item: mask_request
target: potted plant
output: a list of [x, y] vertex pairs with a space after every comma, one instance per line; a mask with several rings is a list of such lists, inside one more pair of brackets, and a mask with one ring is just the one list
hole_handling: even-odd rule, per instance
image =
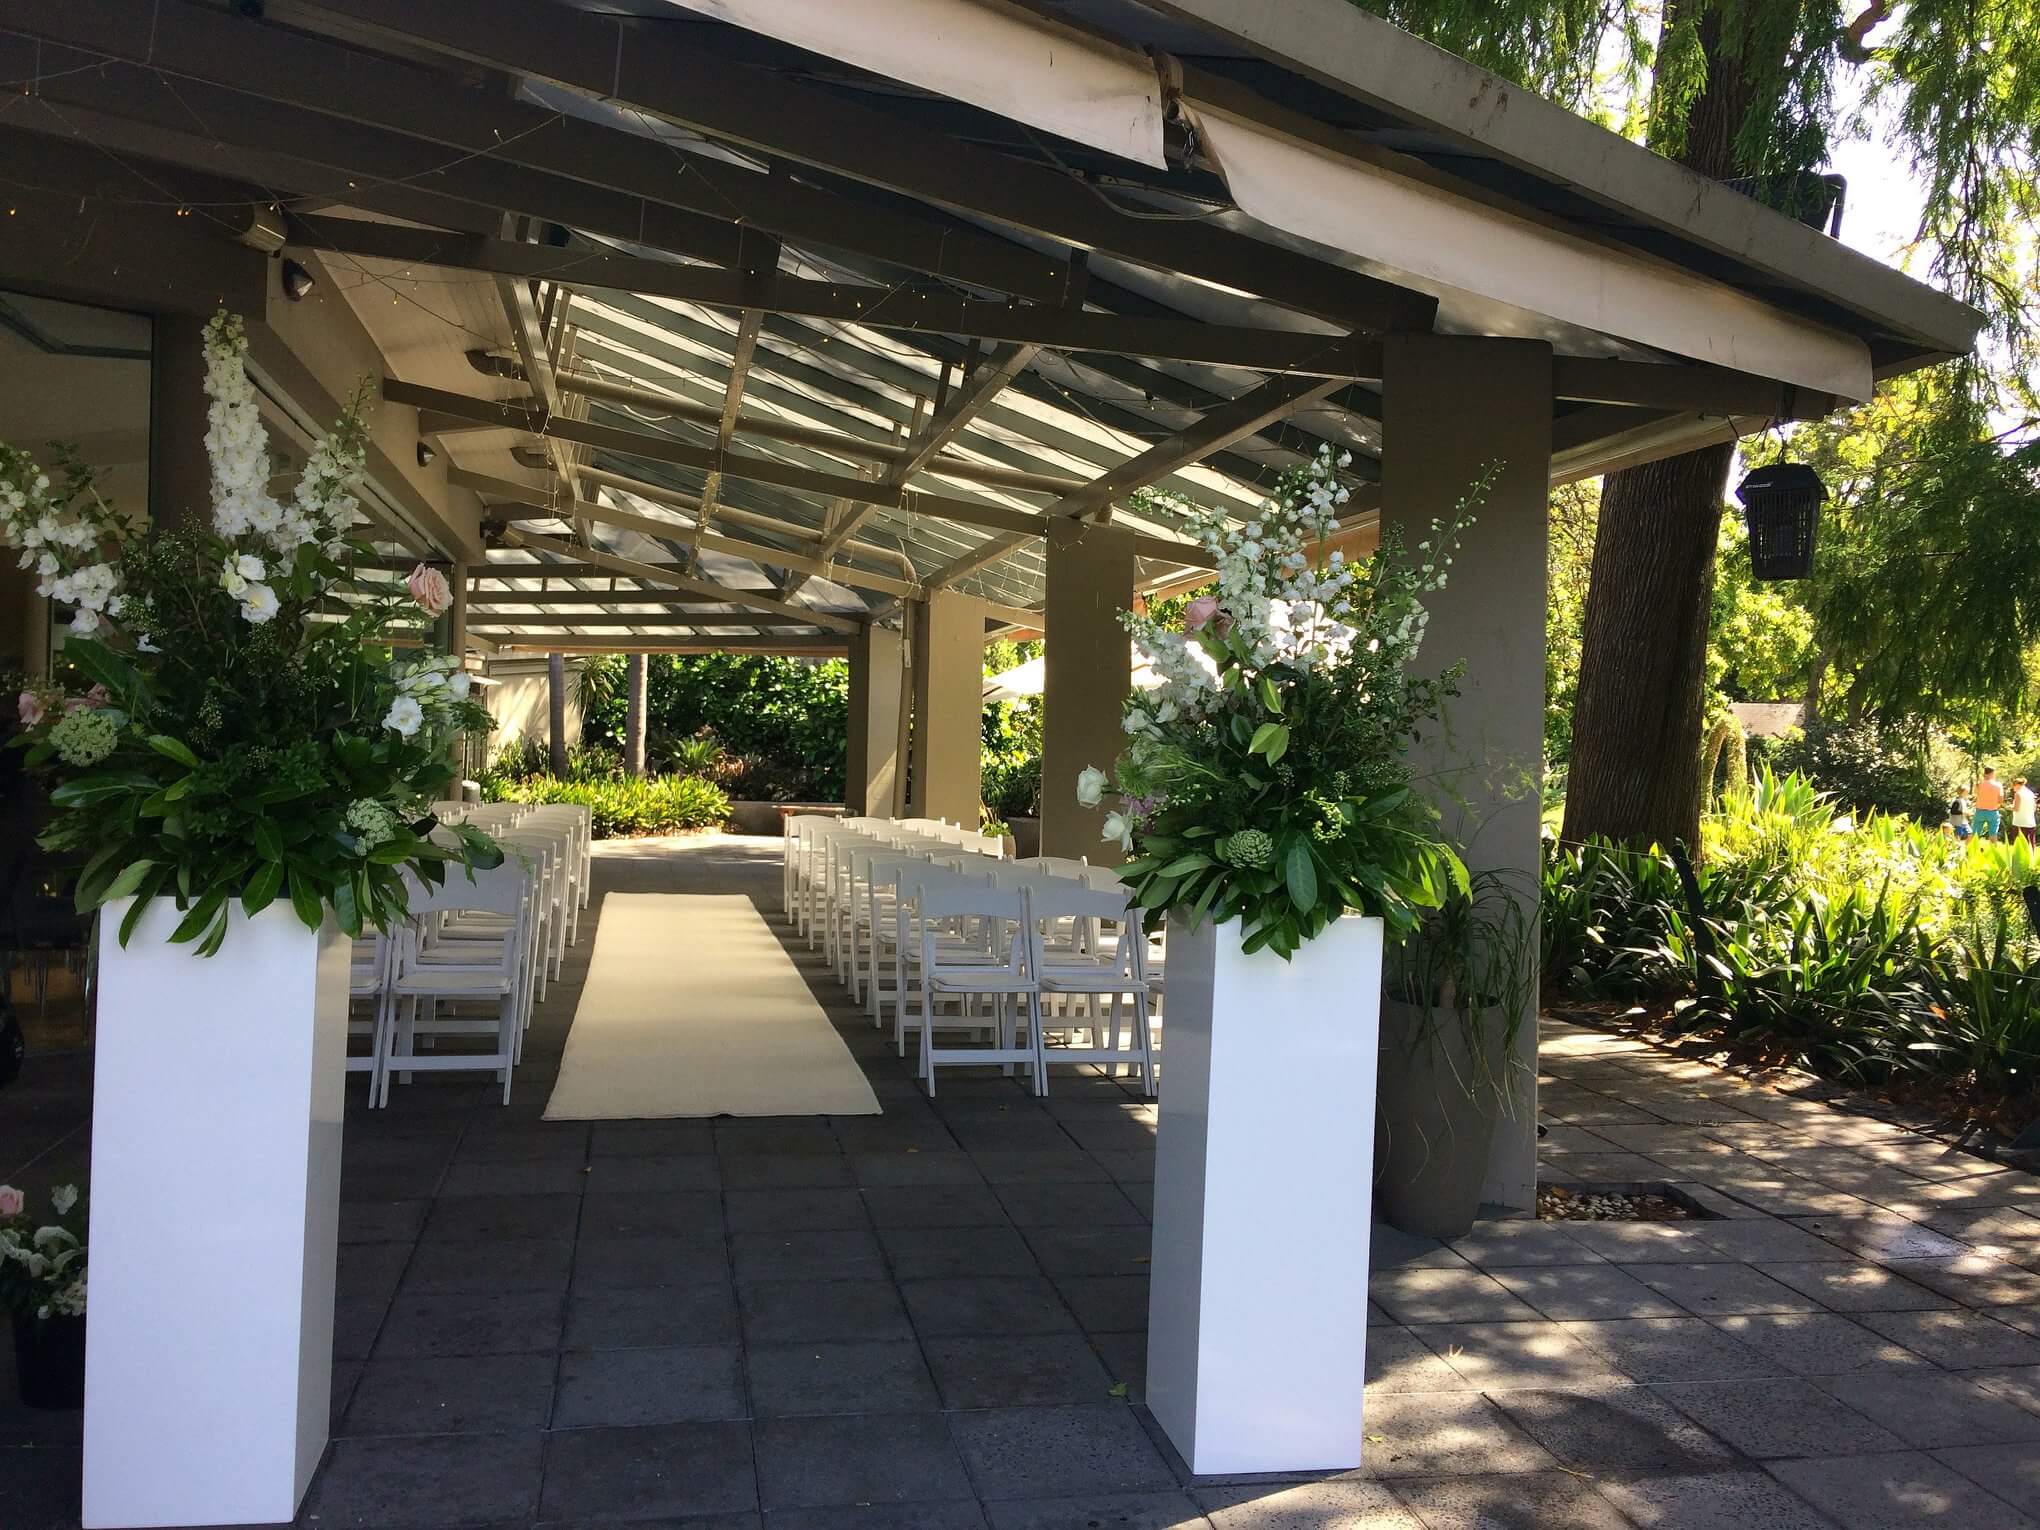
[[[374, 551], [353, 538], [365, 435], [357, 396], [289, 489], [274, 482], [239, 320], [220, 313], [206, 329], [210, 529], [148, 532], [101, 500], [88, 467], [61, 450], [47, 472], [22, 450], [0, 444], [0, 536], [40, 578], [39, 591], [73, 612], [60, 661], [79, 681], [26, 687], [17, 701], [26, 766], [51, 780], [47, 846], [86, 857], [76, 888], [80, 909], [100, 909], [90, 1231], [96, 1299], [87, 1353], [84, 1508], [86, 1526], [290, 1521], [327, 1439], [350, 937], [402, 920], [410, 880], [441, 882], [449, 864], [499, 865], [497, 847], [471, 828], [434, 831], [428, 807], [454, 783], [453, 736], [488, 724], [454, 658], [415, 649], [399, 660], [386, 640], [395, 621], [438, 618], [452, 598], [443, 575], [420, 565], [405, 584], [371, 585], [355, 571]], [[210, 1186], [234, 1258], [189, 1233], [189, 1185]]]
[[1080, 803], [1114, 802], [1103, 828], [1129, 857], [1119, 870], [1153, 926], [1167, 922], [1167, 1063], [1158, 1137], [1147, 1402], [1195, 1473], [1346, 1469], [1360, 1464], [1373, 1106], [1383, 951], [1466, 883], [1465, 871], [1412, 789], [1406, 748], [1416, 728], [1435, 715], [1458, 672], [1430, 681], [1409, 674], [1427, 623], [1421, 597], [1439, 585], [1479, 485], [1411, 559], [1392, 530], [1369, 560], [1351, 565], [1330, 544], [1347, 492], [1329, 450], [1282, 478], [1270, 502], [1244, 526], [1192, 509], [1189, 522], [1218, 563], [1217, 591], [1187, 604], [1180, 632], [1145, 614], [1124, 621], [1160, 686], [1130, 695], [1123, 715], [1128, 744], [1112, 776], [1088, 768], [1077, 782]]
[[29, 1216], [26, 1194], [12, 1186], [0, 1185], [0, 1301], [11, 1313], [20, 1402], [36, 1409], [75, 1409], [83, 1405], [85, 1380], [86, 1218], [76, 1186], [61, 1186], [50, 1192], [51, 1216], [47, 1219]]
[[1499, 872], [1488, 871], [1429, 913], [1391, 958], [1382, 1017], [1374, 1183], [1374, 1207], [1393, 1226], [1416, 1235], [1448, 1239], [1467, 1233], [1477, 1216], [1497, 1121], [1526, 1098], [1514, 1043], [1533, 1011], [1536, 957], [1534, 916]]

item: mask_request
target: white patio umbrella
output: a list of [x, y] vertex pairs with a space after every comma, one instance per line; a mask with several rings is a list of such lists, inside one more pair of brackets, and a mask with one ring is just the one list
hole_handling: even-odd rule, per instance
[[[1041, 696], [1045, 686], [1045, 659], [1037, 656], [997, 675], [987, 678], [984, 684], [983, 697], [984, 701], [1016, 701]], [[1132, 680], [1135, 687], [1142, 689], [1158, 688], [1164, 682], [1135, 651], [1132, 655]]]

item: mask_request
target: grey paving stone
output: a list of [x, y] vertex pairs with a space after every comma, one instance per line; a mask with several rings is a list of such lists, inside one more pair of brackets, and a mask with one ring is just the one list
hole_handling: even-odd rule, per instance
[[388, 1297], [394, 1293], [414, 1254], [413, 1245], [395, 1243], [345, 1245], [340, 1248], [336, 1274], [336, 1302], [372, 1297]]
[[1680, 1316], [1685, 1311], [1676, 1303], [1616, 1266], [1603, 1261], [1592, 1265], [1497, 1269], [1490, 1271], [1496, 1281], [1547, 1318], [1570, 1321], [1578, 1320]]
[[1973, 1253], [1950, 1258], [1884, 1260], [1888, 1267], [1912, 1280], [1972, 1308], [2015, 1307], [2040, 1310], [2040, 1275], [1982, 1254]]
[[1821, 1217], [1805, 1219], [1799, 1225], [1805, 1230], [1853, 1253], [1886, 1261], [1951, 1258], [1967, 1251], [1964, 1244], [1908, 1219], [1887, 1214], [1862, 1217]]
[[722, 1345], [569, 1352], [560, 1357], [558, 1387], [552, 1422], [555, 1429], [742, 1419], [748, 1416], [738, 1347]]
[[724, 1119], [713, 1122], [715, 1151], [721, 1156], [756, 1153], [810, 1153], [832, 1154], [842, 1151], [838, 1137], [826, 1121], [810, 1117], [761, 1117], [736, 1120]]
[[586, 1187], [587, 1171], [579, 1155], [568, 1157], [503, 1160], [456, 1160], [448, 1170], [440, 1192], [446, 1196], [528, 1196], [547, 1193], [580, 1194]]
[[698, 1154], [652, 1154], [594, 1159], [587, 1175], [586, 1188], [590, 1193], [661, 1193], [675, 1191], [714, 1191], [728, 1176], [718, 1173], [718, 1162], [712, 1155]]
[[1140, 1331], [1146, 1328], [1149, 1318], [1150, 1281], [1144, 1276], [1065, 1276], [1053, 1282], [1087, 1333]]
[[864, 1191], [864, 1199], [873, 1223], [882, 1229], [899, 1228], [939, 1228], [1001, 1226], [1010, 1220], [994, 1191], [984, 1184], [956, 1184], [951, 1185], [877, 1187]]
[[1601, 1257], [1569, 1234], [1564, 1223], [1526, 1219], [1477, 1223], [1470, 1233], [1447, 1244], [1450, 1250], [1477, 1267], [1490, 1270], [1543, 1266], [1574, 1266], [1601, 1262]]
[[1618, 1382], [1623, 1378], [1598, 1354], [1552, 1322], [1497, 1323], [1428, 1325], [1411, 1332], [1433, 1349], [1464, 1382], [1482, 1391]]
[[[1070, 1145], [1062, 1148], [1040, 1151], [976, 1151], [969, 1155], [985, 1181], [995, 1185], [1026, 1183], [1063, 1184], [1106, 1181], [1112, 1177], [1103, 1160]], [[1151, 1164], [1153, 1154], [1149, 1153], [1134, 1154]]]
[[719, 1514], [752, 1510], [758, 1506], [750, 1424], [719, 1422], [560, 1430], [548, 1435], [541, 1512], [546, 1519], [585, 1520]]
[[730, 1190], [724, 1196], [729, 1229], [734, 1233], [767, 1231], [860, 1229], [869, 1225], [862, 1196], [856, 1189], [846, 1188]]
[[1624, 1384], [1583, 1386], [1564, 1390], [1488, 1390], [1487, 1397], [1558, 1460], [1572, 1467], [1592, 1470], [1671, 1471], [1724, 1465], [1734, 1459], [1733, 1453], [1650, 1388]]
[[1384, 1484], [1349, 1478], [1297, 1484], [1275, 1483], [1216, 1486], [1195, 1489], [1193, 1496], [1204, 1507], [1213, 1530], [1421, 1530], [1422, 1523]]
[[337, 1440], [301, 1511], [305, 1523], [356, 1530], [384, 1530], [393, 1525], [432, 1526], [527, 1520], [539, 1503], [544, 1435], [529, 1433]]
[[1762, 1471], [1734, 1470], [1694, 1474], [1602, 1478], [1597, 1489], [1639, 1530], [1833, 1530], [1833, 1523]]
[[752, 1407], [759, 1417], [869, 1412], [904, 1413], [936, 1410], [942, 1405], [919, 1346], [910, 1339], [896, 1340], [751, 1345], [746, 1352]]
[[378, 1295], [336, 1300], [334, 1322], [334, 1351], [337, 1360], [361, 1360], [369, 1356], [391, 1303], [391, 1298]]
[[915, 1328], [923, 1338], [954, 1336], [1014, 1336], [1078, 1332], [1076, 1320], [1051, 1282], [1041, 1277], [956, 1278], [904, 1281], [900, 1287]]
[[1155, 1169], [1155, 1152], [1150, 1148], [1130, 1150], [1108, 1150], [1093, 1152], [1090, 1156], [1100, 1164], [1115, 1182], [1125, 1186], [1140, 1184], [1152, 1186]]
[[418, 1239], [432, 1203], [426, 1197], [402, 1200], [348, 1201], [340, 1206], [339, 1237], [342, 1243], [371, 1242], [408, 1242]]
[[590, 1147], [591, 1158], [676, 1154], [712, 1154], [714, 1147], [712, 1123], [704, 1120], [642, 1121], [598, 1122], [594, 1124]]
[[1407, 1233], [1384, 1222], [1375, 1221], [1370, 1228], [1369, 1245], [1370, 1270], [1377, 1272], [1404, 1268], [1435, 1267], [1463, 1268], [1466, 1260], [1440, 1240]]
[[1399, 1268], [1375, 1271], [1369, 1282], [1369, 1296], [1399, 1322], [1410, 1324], [1439, 1322], [1538, 1321], [1542, 1314], [1512, 1295], [1500, 1278], [1537, 1272], [1499, 1272], [1493, 1276], [1463, 1264], [1457, 1268]]
[[1921, 1366], [1925, 1363], [1914, 1353], [1854, 1319], [1840, 1314], [1820, 1312], [1812, 1313], [1734, 1315], [1717, 1318], [1716, 1327], [1755, 1349], [1763, 1358], [1794, 1374], [1811, 1377], [1830, 1376], [1883, 1367]]
[[1939, 1450], [1931, 1453], [1938, 1462], [1954, 1469], [2008, 1504], [2029, 1509], [2040, 1508], [2040, 1445], [2029, 1444], [2017, 1446], [1979, 1445]]
[[[788, 1508], [775, 1511], [767, 1521], [773, 1530], [983, 1530], [987, 1523], [981, 1506], [971, 1499], [935, 1503], [881, 1504]], [[673, 1530], [697, 1530], [697, 1522], [691, 1520]]]
[[1794, 1491], [1850, 1530], [1910, 1530], [1923, 1524], [1959, 1525], [1965, 1530], [2030, 1530], [2035, 1522], [1951, 1468], [1924, 1455], [1909, 1452], [1890, 1455], [1831, 1457], [1775, 1462], [1768, 1469]]
[[1095, 1229], [1029, 1228], [1023, 1234], [1040, 1267], [1049, 1275], [1147, 1274], [1151, 1249], [1151, 1230], [1145, 1225]]
[[732, 1344], [738, 1337], [736, 1301], [729, 1287], [719, 1282], [700, 1285], [633, 1289], [577, 1289], [569, 1292], [563, 1348], [579, 1350]]
[[849, 1167], [857, 1184], [865, 1188], [981, 1184], [984, 1179], [976, 1162], [961, 1151], [858, 1153], [849, 1158]]
[[952, 1409], [1102, 1404], [1109, 1401], [1113, 1382], [1086, 1340], [1075, 1336], [1048, 1334], [1016, 1338], [969, 1336], [923, 1339], [923, 1346], [944, 1406]]
[[1624, 1265], [1623, 1270], [1682, 1309], [1699, 1317], [1727, 1314], [1821, 1312], [1821, 1303], [1740, 1263]]
[[465, 1292], [528, 1291], [564, 1293], [574, 1255], [574, 1244], [568, 1240], [501, 1239], [476, 1242], [450, 1241], [420, 1243], [407, 1267], [399, 1289], [408, 1292]]
[[1942, 1367], [1953, 1370], [2040, 1364], [2040, 1338], [2010, 1327], [1985, 1313], [1966, 1310], [1863, 1313], [1859, 1319], [1877, 1332]]
[[833, 1230], [741, 1232], [731, 1236], [730, 1247], [736, 1278], [741, 1281], [777, 1279], [866, 1279], [884, 1277], [887, 1268], [877, 1239], [869, 1229], [841, 1229]]
[[520, 1196], [485, 1196], [441, 1197], [434, 1202], [422, 1235], [425, 1240], [471, 1241], [490, 1238], [571, 1239], [578, 1231], [583, 1199], [579, 1193]]
[[1688, 1223], [1608, 1222], [1565, 1222], [1566, 1234], [1605, 1259], [1625, 1263], [1705, 1262], [1730, 1258], [1702, 1240]]
[[1780, 1369], [1697, 1317], [1570, 1322], [1563, 1325], [1570, 1335], [1605, 1357], [1615, 1368], [1632, 1379], [1641, 1382], [1710, 1381], [1779, 1375]]
[[1630, 1530], [1621, 1515], [1585, 1481], [1563, 1473], [1534, 1473], [1424, 1481], [1397, 1482], [1395, 1494], [1416, 1514], [1425, 1530], [1544, 1530], [1560, 1524], [1571, 1530]]
[[1664, 1172], [1660, 1165], [1642, 1154], [1622, 1151], [1588, 1152], [1540, 1152], [1539, 1183], [1586, 1186], [1628, 1184], [1663, 1180]]
[[575, 1289], [630, 1288], [706, 1283], [728, 1283], [731, 1271], [730, 1257], [718, 1233], [698, 1237], [685, 1235], [612, 1239], [583, 1239], [574, 1250], [571, 1281]]
[[1021, 1227], [1075, 1227], [1082, 1228], [1135, 1225], [1146, 1220], [1120, 1187], [1110, 1184], [1021, 1184], [1000, 1185], [994, 1193], [1012, 1222]]
[[1036, 1498], [1173, 1489], [1176, 1484], [1171, 1470], [1130, 1409], [1116, 1404], [1090, 1407], [1006, 1408], [952, 1414], [949, 1419], [958, 1445], [982, 1496], [987, 1500]]
[[1755, 1459], [1771, 1459], [1822, 1453], [1860, 1453], [1903, 1449], [1904, 1441], [1806, 1380], [1772, 1378], [1759, 1381], [1687, 1383], [1657, 1387], [1658, 1394], [1717, 1438]]
[[1750, 1262], [1849, 1262], [1854, 1256], [1850, 1251], [1812, 1233], [1800, 1224], [1768, 1217], [1733, 1220], [1705, 1220], [1692, 1223], [1694, 1235], [1713, 1248], [1735, 1260]]
[[1479, 1390], [1413, 1330], [1391, 1325], [1370, 1327], [1366, 1340], [1366, 1385], [1371, 1393], [1414, 1393]]
[[2020, 1444], [2040, 1441], [2040, 1418], [2006, 1397], [1979, 1388], [1964, 1375], [1921, 1367], [1909, 1369], [1883, 1369], [1827, 1379], [1820, 1383], [1830, 1394], [1916, 1448], [1944, 1448], [1987, 1443]]
[[1994, 1395], [2007, 1398], [2040, 1415], [2040, 1365], [2020, 1366], [2003, 1366], [1965, 1372], [1967, 1378]]
[[1113, 1383], [1128, 1387], [1121, 1400], [1137, 1404], [1145, 1401], [1146, 1357], [1146, 1334], [1092, 1335], [1090, 1344], [1105, 1365]]
[[1364, 1411], [1363, 1473], [1371, 1477], [1470, 1475], [1485, 1472], [1527, 1472], [1555, 1468], [1555, 1459], [1491, 1402], [1475, 1393], [1370, 1395]]
[[830, 1341], [907, 1340], [913, 1336], [895, 1286], [887, 1280], [743, 1281], [738, 1288], [746, 1344], [803, 1343]]
[[723, 1223], [718, 1195], [703, 1191], [650, 1194], [620, 1191], [612, 1193], [590, 1191], [584, 1198], [583, 1238], [603, 1238], [682, 1235], [698, 1237], [721, 1232]]
[[524, 1432], [546, 1428], [551, 1410], [555, 1363], [552, 1354], [380, 1359], [362, 1364], [349, 1406], [334, 1431], [336, 1436]]
[[1763, 1263], [1755, 1266], [1761, 1273], [1812, 1298], [1829, 1309], [1848, 1312], [1893, 1312], [1952, 1308], [1954, 1301], [1873, 1263], [1851, 1257], [1844, 1262], [1829, 1261], [1786, 1263]]
[[760, 1503], [768, 1514], [781, 1508], [970, 1499], [973, 1488], [939, 1413], [909, 1414], [866, 1414], [760, 1420], [754, 1428]]
[[391, 1305], [372, 1350], [376, 1358], [434, 1357], [549, 1352], [559, 1348], [562, 1303], [556, 1294], [540, 1293], [401, 1293]]
[[1111, 1530], [1209, 1530], [1210, 1523], [1190, 1497], [1178, 1491], [1134, 1494], [1106, 1494], [1075, 1497], [994, 1502], [983, 1505], [991, 1530], [1070, 1530], [1074, 1527], [1107, 1527]]
[[740, 1191], [848, 1187], [853, 1183], [847, 1159], [837, 1154], [809, 1153], [734, 1153], [726, 1160], [718, 1159], [721, 1184], [727, 1189]]
[[902, 1280], [971, 1276], [1035, 1276], [1041, 1269], [1025, 1238], [1012, 1226], [953, 1228], [880, 1228], [877, 1235], [896, 1277]]

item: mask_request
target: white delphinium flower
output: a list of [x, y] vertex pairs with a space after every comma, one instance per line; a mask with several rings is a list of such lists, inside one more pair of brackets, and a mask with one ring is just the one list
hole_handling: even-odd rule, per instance
[[240, 615], [253, 625], [265, 624], [278, 614], [280, 603], [272, 587], [265, 583], [252, 583], [247, 585], [241, 596]]

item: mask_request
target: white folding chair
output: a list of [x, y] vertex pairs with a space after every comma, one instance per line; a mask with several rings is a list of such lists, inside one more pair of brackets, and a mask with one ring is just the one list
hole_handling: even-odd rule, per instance
[[[1099, 890], [1078, 882], [1057, 879], [1022, 885], [1029, 896], [1040, 953], [1037, 975], [1043, 1000], [1061, 998], [1070, 1007], [1063, 1016], [1044, 1015], [1042, 1044], [1046, 1061], [1108, 1064], [1108, 1077], [1123, 1063], [1133, 1063], [1148, 1096], [1156, 1094], [1150, 1007], [1152, 991], [1146, 968], [1148, 942], [1140, 909], [1131, 903], [1127, 888]], [[1071, 1042], [1049, 1051], [1046, 1032], [1062, 1031], [1066, 1037], [1080, 1029], [1091, 1031], [1092, 1045], [1082, 1048]], [[1132, 1052], [1120, 1050], [1120, 1001], [1130, 1000], [1134, 1030]], [[1076, 941], [1052, 946], [1049, 926], [1067, 918], [1080, 930]], [[1084, 1013], [1076, 1013], [1074, 1000], [1083, 1001]]]
[[[1026, 1064], [1037, 1096], [1046, 1092], [1041, 1046], [1041, 991], [1035, 971], [1039, 948], [1027, 888], [1007, 889], [967, 882], [923, 880], [914, 892], [920, 939], [920, 1073], [931, 1099], [936, 1093], [936, 1071], [945, 1066], [998, 1064], [1010, 1074], [1016, 1064]], [[935, 1005], [945, 998], [956, 1001], [962, 1014], [945, 1028], [991, 1033], [989, 1046], [937, 1047]], [[981, 961], [973, 951], [965, 960], [943, 946], [941, 927], [946, 921], [978, 925], [990, 950]], [[988, 999], [994, 1006], [990, 1020], [972, 1017], [973, 1004]], [[1015, 1000], [1024, 1007], [1025, 1045], [1018, 1038], [1022, 1019], [1015, 1014]]]
[[[418, 921], [455, 913], [487, 914], [505, 921], [503, 937], [494, 943], [468, 942], [470, 961], [421, 961], [416, 927], [398, 932], [384, 994], [382, 1028], [388, 1044], [378, 1092], [380, 1104], [387, 1105], [392, 1073], [408, 1082], [415, 1071], [491, 1071], [502, 1081], [504, 1103], [508, 1103], [521, 1032], [529, 936], [527, 912], [532, 902], [527, 871], [513, 860], [469, 877], [456, 870], [436, 889], [414, 882], [410, 891], [410, 911]], [[420, 1038], [491, 1037], [494, 1049], [485, 1052], [417, 1050]], [[440, 1013], [440, 1005], [484, 1006], [494, 1009], [492, 1017]]]

